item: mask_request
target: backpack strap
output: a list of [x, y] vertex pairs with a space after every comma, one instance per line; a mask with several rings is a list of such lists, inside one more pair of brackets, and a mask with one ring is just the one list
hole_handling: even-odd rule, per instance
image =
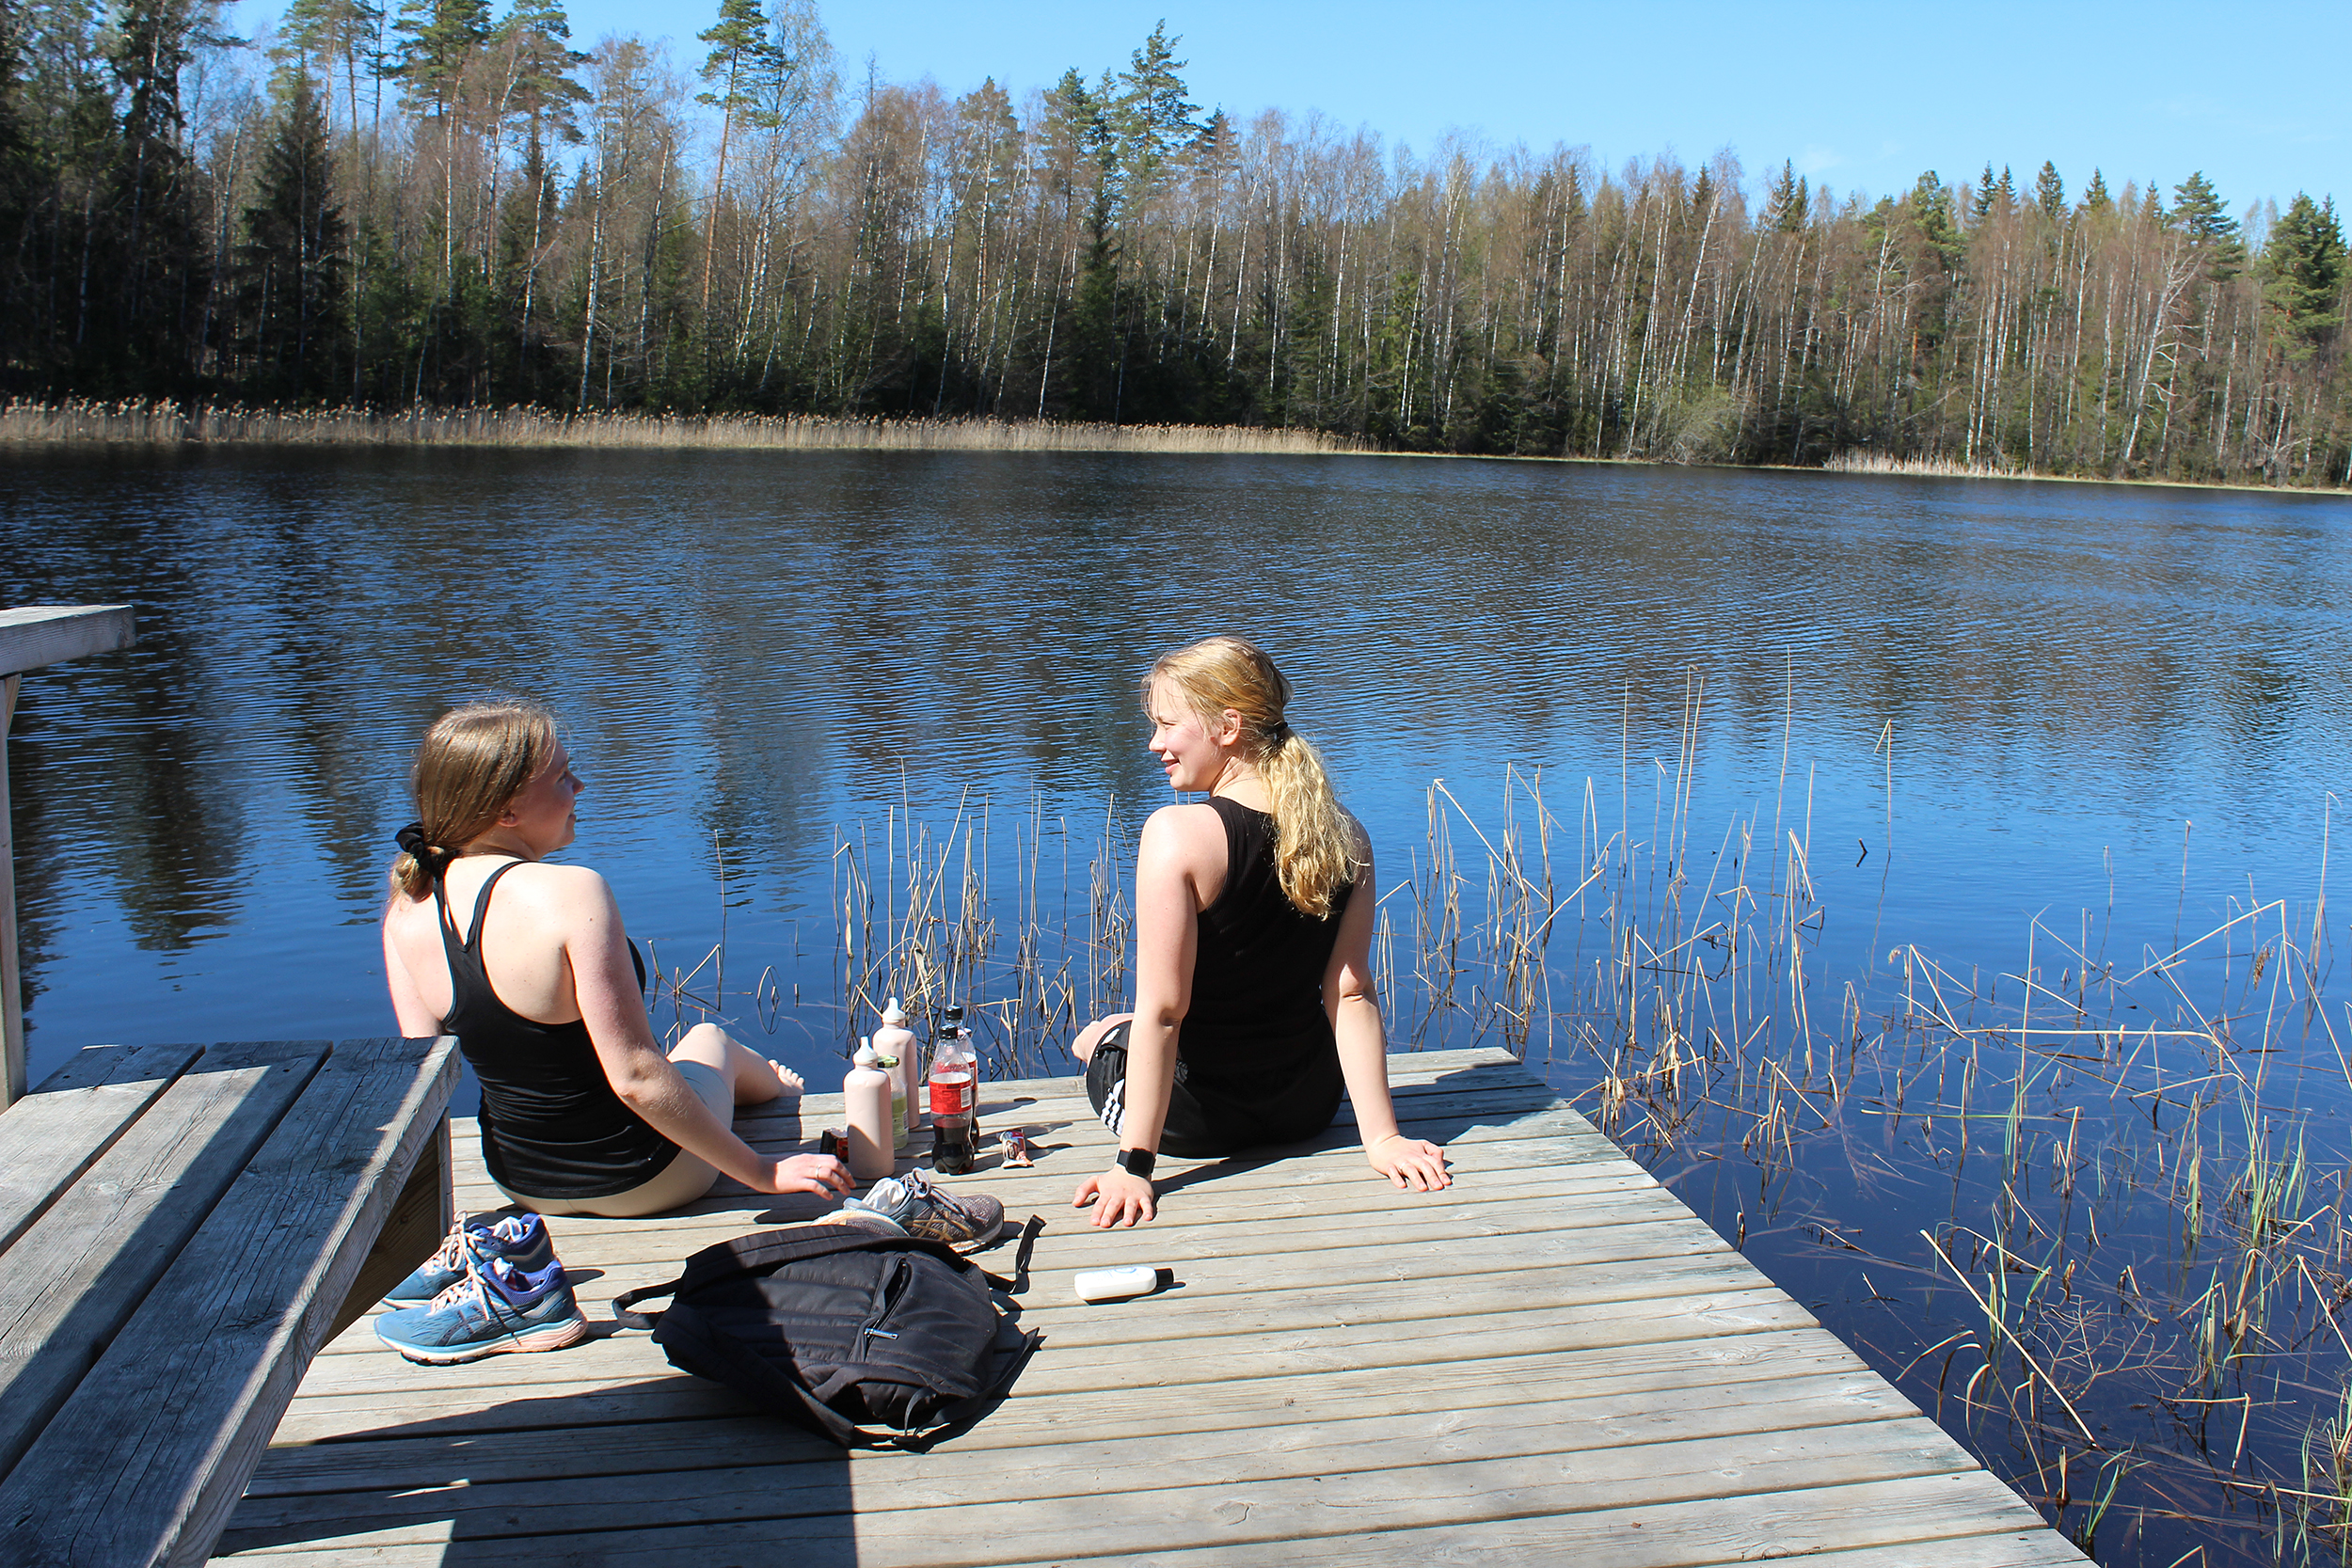
[[983, 1270], [984, 1276], [992, 1286], [1014, 1295], [1027, 1289], [1027, 1271], [1037, 1237], [1044, 1227], [1042, 1217], [1032, 1213], [1020, 1234], [1010, 1280]]

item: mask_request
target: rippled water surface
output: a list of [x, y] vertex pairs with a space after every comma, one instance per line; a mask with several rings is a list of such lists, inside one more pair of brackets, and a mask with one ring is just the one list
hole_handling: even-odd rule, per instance
[[[2112, 1565], [2259, 1564], [2352, 1534], [2352, 1462], [2324, 1473], [2352, 1412], [2338, 1310], [2352, 1294], [2352, 1023], [2335, 962], [2344, 919], [2318, 910], [2352, 719], [2346, 505], [2341, 499], [2100, 486], [1376, 458], [407, 452], [0, 457], [0, 603], [135, 603], [137, 646], [29, 678], [8, 754], [34, 1074], [87, 1042], [367, 1036], [391, 1030], [374, 927], [414, 738], [446, 704], [507, 691], [552, 703], [590, 784], [575, 850], [615, 883], [631, 931], [691, 984], [739, 1029], [821, 1082], [851, 1030], [835, 968], [840, 892], [918, 827], [977, 866], [999, 945], [970, 994], [1004, 1018], [1020, 932], [1037, 930], [1074, 992], [1009, 1067], [1055, 1068], [1073, 1016], [1120, 994], [1117, 968], [1063, 944], [1088, 929], [1089, 860], [1115, 866], [1164, 789], [1136, 705], [1137, 674], [1158, 650], [1216, 629], [1256, 635], [1298, 684], [1292, 713], [1373, 833], [1395, 942], [1388, 1016], [1399, 1045], [1494, 1039], [1520, 1006], [1527, 1054], [1699, 1212], [2059, 1526]], [[1455, 855], [1473, 928], [1507, 807], [1532, 852], [1544, 800], [1555, 873], [1524, 923], [1548, 941], [1536, 990], [1414, 953], [1439, 906], [1431, 850]]]
[[2327, 499], [2156, 489], [1418, 460], [1016, 455], [399, 452], [7, 458], [0, 466], [0, 602], [134, 602], [137, 647], [28, 678], [9, 752], [31, 1048], [39, 1070], [88, 1041], [352, 1035], [390, 1028], [373, 927], [414, 736], [443, 704], [500, 690], [544, 697], [561, 710], [590, 788], [576, 850], [614, 880], [634, 933], [687, 956], [721, 935], [713, 841], [728, 862], [727, 961], [739, 979], [769, 965], [803, 1001], [775, 1021], [777, 1043], [813, 1068], [835, 1044], [823, 969], [835, 832], [879, 823], [892, 801], [945, 816], [970, 792], [996, 813], [1128, 825], [1164, 795], [1134, 699], [1137, 671], [1161, 647], [1218, 628], [1258, 636], [1298, 684], [1294, 721], [1325, 748], [1392, 882], [1424, 848], [1428, 784], [1442, 776], [1475, 816], [1494, 809], [1506, 766], [1537, 771], [1555, 815], [1641, 838], [1672, 778], [1694, 695], [1693, 857], [1738, 819], [1807, 835], [1828, 955], [1856, 969], [1896, 941], [1987, 967], [2010, 958], [2033, 912], [2118, 906], [2118, 928], [2153, 941], [2239, 896], [2310, 896], [2351, 721], [2346, 508]]

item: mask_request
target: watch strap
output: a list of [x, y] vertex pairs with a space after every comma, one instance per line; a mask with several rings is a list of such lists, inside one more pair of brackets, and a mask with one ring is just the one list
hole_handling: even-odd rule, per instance
[[1132, 1175], [1148, 1180], [1152, 1177], [1156, 1162], [1155, 1152], [1148, 1149], [1122, 1149], [1117, 1153], [1115, 1164], [1121, 1169]]

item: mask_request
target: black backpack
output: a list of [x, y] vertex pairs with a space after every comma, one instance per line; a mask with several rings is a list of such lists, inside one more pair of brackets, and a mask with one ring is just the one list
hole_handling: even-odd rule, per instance
[[[741, 1236], [693, 1254], [677, 1280], [628, 1291], [612, 1302], [615, 1318], [628, 1327], [651, 1327], [674, 1367], [744, 1393], [761, 1406], [844, 1447], [925, 1448], [980, 1418], [1009, 1386], [1041, 1338], [999, 1308], [993, 1291], [1021, 1288], [988, 1273], [944, 1243], [841, 1225], [806, 1225]], [[1014, 1274], [1024, 1275], [1041, 1219], [1032, 1217], [1021, 1236]], [[668, 1310], [649, 1315], [629, 1310], [640, 1300], [672, 1296]]]

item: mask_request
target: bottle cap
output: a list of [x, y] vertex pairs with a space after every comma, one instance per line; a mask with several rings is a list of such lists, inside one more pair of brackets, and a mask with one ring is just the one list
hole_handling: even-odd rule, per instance
[[898, 997], [894, 996], [888, 999], [886, 1006], [882, 1014], [882, 1022], [893, 1026], [903, 1026], [906, 1021], [906, 1015]]
[[854, 1064], [861, 1068], [873, 1068], [878, 1066], [880, 1060], [868, 1038], [862, 1037], [860, 1046], [853, 1057]]

